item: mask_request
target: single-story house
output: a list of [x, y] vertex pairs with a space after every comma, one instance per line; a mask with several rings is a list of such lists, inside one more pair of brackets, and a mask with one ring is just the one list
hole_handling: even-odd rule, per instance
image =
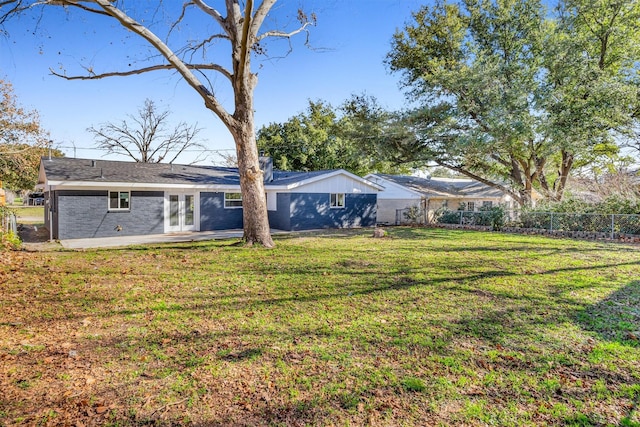
[[[38, 188], [45, 193], [45, 222], [53, 239], [64, 239], [159, 234], [187, 231], [208, 231], [243, 228], [242, 201], [237, 168], [64, 158], [51, 158], [43, 157], [40, 164]], [[381, 187], [344, 170], [332, 170], [309, 172], [286, 172], [273, 170], [270, 158], [261, 158], [261, 166], [264, 172], [266, 196], [269, 220], [272, 228], [288, 231], [327, 228], [367, 227], [375, 225], [377, 194]]]
[[380, 174], [369, 174], [364, 178], [385, 188], [378, 194], [377, 217], [377, 224], [397, 225], [410, 222], [427, 223], [433, 219], [436, 212], [443, 209], [454, 210], [476, 211], [483, 207], [489, 207], [502, 204], [509, 210], [512, 206], [513, 200], [509, 195], [500, 190], [477, 181], [471, 179], [423, 177]]

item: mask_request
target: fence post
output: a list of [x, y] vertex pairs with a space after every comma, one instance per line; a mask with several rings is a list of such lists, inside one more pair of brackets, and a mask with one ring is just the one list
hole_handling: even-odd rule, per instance
[[553, 212], [551, 212], [550, 215], [550, 232], [553, 232]]
[[611, 240], [615, 239], [614, 238], [614, 234], [615, 218], [615, 214], [612, 214], [611, 217]]
[[462, 225], [463, 219], [463, 211], [460, 211], [460, 216], [459, 225]]

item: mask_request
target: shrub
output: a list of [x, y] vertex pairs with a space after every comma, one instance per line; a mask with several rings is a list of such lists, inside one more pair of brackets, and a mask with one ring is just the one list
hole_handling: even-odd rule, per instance
[[21, 246], [21, 241], [18, 235], [12, 232], [0, 232], [0, 249], [17, 249]]
[[417, 206], [414, 205], [407, 209], [403, 212], [403, 215], [406, 221], [411, 224], [417, 224], [422, 223], [423, 213], [422, 209], [421, 209]]
[[436, 211], [436, 222], [443, 224], [460, 224], [461, 212], [459, 211], [451, 211], [446, 209]]
[[16, 249], [20, 246], [21, 242], [19, 238], [15, 232], [10, 228], [8, 219], [16, 214], [12, 210], [4, 206], [0, 206], [0, 249], [4, 250], [8, 248]]
[[477, 217], [476, 222], [477, 225], [490, 226], [494, 231], [498, 231], [502, 229], [505, 223], [505, 211], [503, 206], [493, 206], [491, 207], [481, 207], [480, 212]]

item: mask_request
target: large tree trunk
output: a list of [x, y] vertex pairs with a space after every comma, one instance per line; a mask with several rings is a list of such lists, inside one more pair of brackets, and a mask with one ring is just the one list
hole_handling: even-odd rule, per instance
[[230, 129], [236, 144], [237, 158], [242, 198], [244, 229], [243, 240], [249, 245], [256, 243], [268, 248], [275, 246], [270, 234], [263, 177], [263, 172], [260, 168], [253, 119], [253, 111], [249, 110], [245, 116], [245, 120], [238, 122], [238, 127]]

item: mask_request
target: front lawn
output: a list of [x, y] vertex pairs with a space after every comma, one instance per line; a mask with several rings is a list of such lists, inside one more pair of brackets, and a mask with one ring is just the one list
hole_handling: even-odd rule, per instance
[[276, 236], [276, 250], [247, 249], [227, 241], [148, 246], [116, 250], [5, 254], [0, 269], [0, 425], [75, 425], [283, 425], [609, 425], [640, 426], [640, 252], [639, 247], [514, 235], [397, 227], [382, 239], [370, 238], [371, 230]]

